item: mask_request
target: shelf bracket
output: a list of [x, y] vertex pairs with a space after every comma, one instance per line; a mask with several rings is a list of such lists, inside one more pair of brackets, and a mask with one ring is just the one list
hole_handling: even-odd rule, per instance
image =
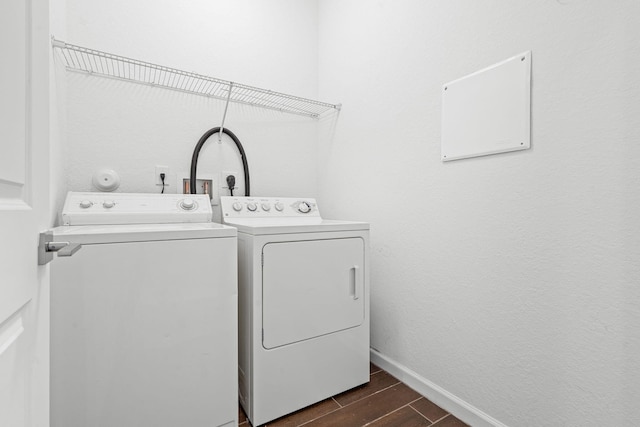
[[224, 125], [226, 118], [228, 108], [230, 101], [231, 95], [233, 88], [233, 82], [230, 82], [229, 85], [228, 93], [223, 114], [222, 121], [220, 128], [220, 130], [218, 133], [218, 143], [221, 144], [222, 142], [222, 134], [224, 130]]
[[66, 43], [62, 41], [57, 40], [54, 36], [51, 36], [51, 39], [52, 45], [54, 48], [65, 49], [66, 47]]

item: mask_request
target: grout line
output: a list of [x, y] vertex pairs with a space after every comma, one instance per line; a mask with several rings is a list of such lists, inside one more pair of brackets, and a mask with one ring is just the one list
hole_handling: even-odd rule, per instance
[[351, 405], [355, 403], [370, 397], [381, 392], [389, 389], [402, 383], [399, 380], [398, 382], [390, 385], [382, 389], [376, 391], [368, 395], [364, 396], [361, 398], [347, 404], [341, 407], [346, 407]]
[[[422, 417], [428, 421], [432, 424], [436, 423], [423, 414], [418, 410], [410, 404], [415, 403], [415, 400], [413, 403], [412, 401], [409, 405], [411, 408], [412, 409]], [[443, 416], [441, 419], [444, 418]]]
[[[423, 414], [418, 410], [415, 407], [411, 406], [412, 410], [413, 409], [430, 422], [433, 423], [435, 423], [443, 419], [449, 415], [451, 414], [448, 411], [445, 415], [434, 421], [429, 418]], [[417, 399], [412, 402], [408, 405], [410, 405], [421, 399]], [[429, 401], [426, 397], [422, 396], [424, 399], [432, 403], [434, 402]]]
[[419, 400], [424, 399], [422, 398], [427, 399], [423, 397], [425, 396], [419, 395], [421, 396], [408, 403], [408, 405], [410, 405], [418, 401]]
[[[406, 407], [410, 407], [410, 404], [420, 399], [421, 397], [419, 398], [414, 400], [388, 413], [383, 415], [380, 417], [367, 423], [362, 426], [363, 427], [367, 426], [375, 422], [392, 414]], [[428, 420], [428, 421], [432, 422], [429, 420]]]
[[448, 413], [447, 414], [435, 421], [432, 421], [434, 424], [440, 421], [441, 421], [451, 415], [452, 414]]
[[335, 412], [338, 411], [343, 408], [342, 406], [339, 408], [337, 408], [333, 410], [318, 416], [318, 417], [312, 419], [304, 422], [305, 423], [299, 424], [298, 424], [294, 427], [300, 427], [317, 420], [325, 416]]
[[[399, 382], [394, 383], [383, 389], [374, 392], [350, 403], [345, 405], [340, 404], [335, 398], [335, 396], [330, 397], [339, 407], [331, 411], [321, 415], [313, 419], [306, 421], [301, 424], [299, 424], [295, 427], [300, 427], [311, 422], [344, 408], [374, 395], [397, 385], [401, 383], [401, 381], [397, 381]], [[384, 371], [381, 369], [375, 373], [377, 373]]]
[[[300, 427], [305, 425], [311, 422], [319, 419], [334, 412], [338, 411], [351, 405], [355, 403], [370, 397], [378, 393], [400, 384], [400, 380], [399, 382], [391, 385], [383, 389], [377, 391], [362, 398], [343, 406], [339, 403], [332, 397], [332, 398], [340, 407], [321, 415], [313, 419], [306, 421], [303, 424], [299, 424], [295, 427]], [[419, 398], [403, 406], [407, 406], [423, 397], [421, 396]], [[402, 408], [398, 408], [397, 410]]]
[[342, 405], [332, 396], [331, 398], [339, 407], [340, 408], [345, 407]]

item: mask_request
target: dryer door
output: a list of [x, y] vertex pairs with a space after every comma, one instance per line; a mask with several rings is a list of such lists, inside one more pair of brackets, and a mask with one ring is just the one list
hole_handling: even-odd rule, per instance
[[363, 323], [365, 306], [364, 287], [364, 241], [359, 238], [268, 243], [263, 248], [263, 347], [270, 349], [358, 326]]

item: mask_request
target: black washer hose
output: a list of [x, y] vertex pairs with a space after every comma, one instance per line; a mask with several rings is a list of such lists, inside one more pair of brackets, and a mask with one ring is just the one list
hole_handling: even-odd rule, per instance
[[[190, 194], [196, 194], [196, 178], [197, 164], [200, 151], [206, 141], [213, 135], [221, 131], [221, 127], [216, 127], [205, 132], [196, 145], [193, 153], [190, 171]], [[227, 129], [222, 129], [222, 133], [227, 134], [234, 142], [237, 147], [240, 154], [243, 166], [245, 189], [245, 196], [250, 196], [250, 182], [248, 165], [244, 149], [241, 143], [235, 134]]]

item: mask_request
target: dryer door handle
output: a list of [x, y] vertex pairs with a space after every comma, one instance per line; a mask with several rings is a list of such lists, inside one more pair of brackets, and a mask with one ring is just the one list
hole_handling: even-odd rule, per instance
[[359, 266], [358, 265], [354, 265], [351, 269], [353, 272], [353, 278], [351, 290], [351, 294], [354, 300], [358, 300], [360, 297], [359, 289], [360, 290], [359, 284], [361, 283], [362, 279], [362, 272]]

